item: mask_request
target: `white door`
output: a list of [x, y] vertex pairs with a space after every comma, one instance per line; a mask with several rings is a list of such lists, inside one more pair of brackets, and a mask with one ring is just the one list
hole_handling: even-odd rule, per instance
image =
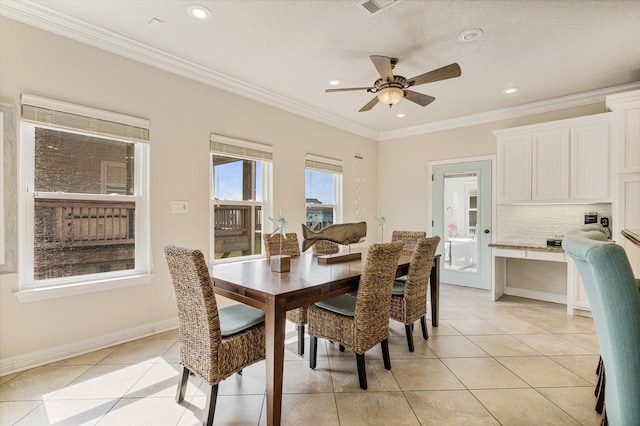
[[487, 245], [491, 244], [492, 202], [491, 198], [492, 178], [491, 173], [492, 169], [491, 160], [482, 160], [447, 164], [433, 166], [433, 235], [439, 235], [442, 241], [438, 248], [438, 252], [441, 256], [441, 282], [484, 289], [491, 289], [491, 248]]

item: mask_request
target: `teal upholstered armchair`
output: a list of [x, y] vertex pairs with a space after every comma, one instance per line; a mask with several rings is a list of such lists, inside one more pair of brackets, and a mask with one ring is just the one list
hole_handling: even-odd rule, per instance
[[621, 425], [640, 425], [640, 294], [624, 248], [608, 241], [604, 233], [596, 227], [588, 226], [567, 231], [562, 244], [565, 251], [575, 262], [582, 278], [592, 311], [606, 374], [605, 416], [608, 423], [614, 426]]

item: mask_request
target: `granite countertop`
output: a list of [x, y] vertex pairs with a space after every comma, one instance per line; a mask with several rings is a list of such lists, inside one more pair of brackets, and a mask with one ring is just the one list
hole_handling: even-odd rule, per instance
[[553, 252], [562, 253], [565, 251], [560, 247], [552, 247], [540, 245], [523, 244], [517, 243], [493, 243], [488, 245], [489, 247], [506, 249], [519, 250], [526, 250], [548, 252]]

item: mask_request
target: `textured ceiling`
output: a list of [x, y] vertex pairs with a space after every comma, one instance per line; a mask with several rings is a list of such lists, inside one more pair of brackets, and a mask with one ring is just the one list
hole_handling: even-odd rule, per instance
[[[83, 33], [102, 38], [101, 47], [108, 43], [148, 50], [176, 62], [182, 61], [201, 75], [215, 76], [213, 84], [235, 92], [247, 90], [263, 101], [305, 111], [306, 115], [331, 117], [373, 132], [388, 132], [563, 96], [640, 81], [640, 5], [639, 1], [534, 1], [402, 1], [374, 16], [367, 16], [355, 1], [210, 1], [38, 0], [34, 2], [23, 1], [20, 8], [34, 9], [23, 17], [8, 12], [10, 0], [3, 0], [0, 10], [4, 15], [30, 23], [34, 14], [55, 16], [55, 26], [74, 26], [74, 38], [83, 39]], [[329, 78], [341, 78], [343, 87], [370, 86], [379, 77], [369, 58], [372, 53], [400, 58], [394, 73], [410, 77], [457, 61], [462, 69], [462, 77], [415, 87], [416, 91], [436, 97], [436, 101], [425, 108], [403, 100], [391, 109], [379, 104], [367, 113], [357, 111], [374, 96], [366, 91], [325, 94]], [[210, 21], [197, 22], [186, 14], [186, 7], [192, 3], [204, 5], [214, 13]], [[460, 42], [457, 37], [460, 31], [479, 27], [485, 34], [474, 42]], [[501, 90], [511, 86], [521, 87], [516, 94], [505, 96]], [[160, 26], [149, 25], [153, 17], [163, 22]], [[401, 119], [395, 116], [399, 111], [407, 114]]]

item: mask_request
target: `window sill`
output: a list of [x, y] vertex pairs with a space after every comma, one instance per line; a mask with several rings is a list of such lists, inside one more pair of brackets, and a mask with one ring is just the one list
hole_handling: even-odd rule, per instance
[[149, 284], [153, 275], [148, 274], [140, 275], [114, 278], [96, 281], [91, 281], [80, 283], [41, 288], [20, 290], [14, 293], [20, 303], [51, 299], [61, 297], [77, 295], [140, 285]]

